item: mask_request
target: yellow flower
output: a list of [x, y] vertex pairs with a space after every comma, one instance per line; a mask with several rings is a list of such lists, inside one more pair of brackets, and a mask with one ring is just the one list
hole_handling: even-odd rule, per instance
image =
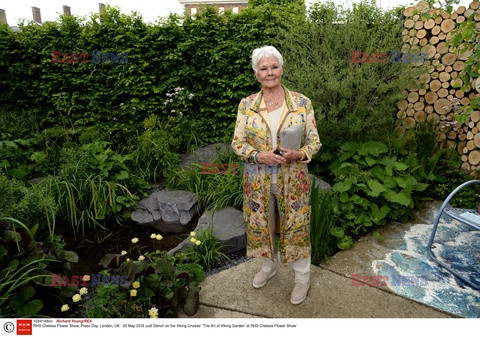
[[190, 234], [190, 236], [194, 237], [196, 234], [193, 230]]
[[133, 243], [137, 243], [139, 241], [138, 238], [134, 238], [130, 241]]
[[85, 275], [82, 277], [82, 281], [88, 282], [89, 280], [90, 282], [90, 275]]
[[201, 244], [201, 241], [199, 240], [195, 240], [195, 245], [197, 245], [197, 246]]
[[145, 257], [142, 255], [138, 257], [138, 261], [141, 261], [145, 260]]
[[155, 239], [157, 235], [153, 233], [152, 233], [150, 237], [151, 239]]
[[154, 307], [152, 307], [148, 312], [150, 316], [150, 318], [158, 318], [158, 309]]
[[190, 240], [190, 242], [195, 243], [196, 241], [196, 240], [193, 236]]
[[133, 289], [130, 291], [130, 296], [135, 297], [137, 294], [137, 290]]
[[82, 287], [79, 291], [80, 296], [81, 295], [83, 295], [87, 294], [88, 291], [86, 287]]
[[127, 252], [125, 250], [121, 252], [122, 257], [123, 256], [127, 254]]
[[258, 182], [256, 181], [255, 181], [252, 183], [252, 187], [257, 190], [258, 188], [259, 190], [260, 186]]
[[136, 281], [134, 283], [133, 281], [132, 287], [136, 289], [140, 287], [140, 282]]
[[69, 306], [66, 304], [64, 304], [61, 308], [61, 312], [64, 312], [69, 310]]
[[75, 294], [72, 298], [73, 302], [77, 302], [81, 300], [81, 295], [79, 294]]
[[162, 240], [163, 238], [163, 236], [159, 234], [157, 235], [156, 236], [157, 241], [158, 240]]

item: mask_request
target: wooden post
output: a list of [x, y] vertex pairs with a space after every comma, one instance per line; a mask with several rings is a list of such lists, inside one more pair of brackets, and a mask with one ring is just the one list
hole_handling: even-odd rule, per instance
[[7, 24], [6, 15], [6, 13], [4, 9], [0, 9], [0, 22], [3, 23]]
[[33, 21], [40, 24], [42, 23], [41, 16], [40, 8], [35, 7], [31, 7], [32, 9]]
[[71, 8], [69, 6], [63, 5], [63, 14], [66, 16], [71, 16]]

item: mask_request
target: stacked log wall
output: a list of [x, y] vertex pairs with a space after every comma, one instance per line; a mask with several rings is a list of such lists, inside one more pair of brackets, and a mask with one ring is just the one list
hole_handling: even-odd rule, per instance
[[[450, 14], [437, 8], [430, 8], [429, 4], [423, 1], [414, 6], [404, 9], [405, 21], [402, 33], [403, 43], [402, 52], [410, 55], [422, 53], [427, 54], [428, 59], [425, 63], [417, 62], [417, 66], [426, 67], [427, 72], [420, 75], [405, 99], [398, 102], [397, 123], [397, 132], [402, 135], [406, 130], [414, 129], [418, 123], [428, 121], [438, 126], [439, 132], [437, 139], [440, 147], [455, 148], [462, 157], [462, 168], [468, 171], [473, 172], [480, 169], [480, 111], [474, 111], [463, 125], [455, 120], [454, 114], [459, 112], [461, 107], [469, 106], [473, 97], [480, 97], [480, 79], [473, 79], [470, 92], [463, 92], [460, 88], [463, 82], [459, 75], [465, 66], [465, 62], [473, 51], [461, 53], [446, 43], [453, 38], [453, 31], [457, 25], [472, 16], [476, 23], [476, 28], [480, 30], [480, 2], [474, 1], [467, 7], [461, 6]], [[476, 40], [480, 44], [480, 35]]]

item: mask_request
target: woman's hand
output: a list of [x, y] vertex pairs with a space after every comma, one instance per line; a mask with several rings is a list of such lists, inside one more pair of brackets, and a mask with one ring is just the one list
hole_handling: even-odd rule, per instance
[[289, 163], [293, 161], [297, 161], [301, 159], [304, 155], [303, 151], [298, 150], [294, 150], [290, 149], [280, 148], [280, 149], [283, 153], [283, 158], [285, 158], [286, 162]]
[[277, 164], [283, 164], [287, 162], [284, 156], [278, 155], [274, 153], [274, 150], [270, 150], [272, 151], [268, 151], [260, 152], [257, 157], [257, 161], [262, 164], [272, 165]]

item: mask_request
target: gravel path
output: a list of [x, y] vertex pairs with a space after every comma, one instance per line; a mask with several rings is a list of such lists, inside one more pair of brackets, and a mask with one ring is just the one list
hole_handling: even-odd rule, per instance
[[231, 261], [225, 263], [219, 266], [217, 266], [205, 272], [205, 278], [213, 275], [236, 266], [242, 263], [249, 261], [251, 258], [246, 256], [245, 254], [245, 250], [234, 253], [228, 255], [231, 260]]

